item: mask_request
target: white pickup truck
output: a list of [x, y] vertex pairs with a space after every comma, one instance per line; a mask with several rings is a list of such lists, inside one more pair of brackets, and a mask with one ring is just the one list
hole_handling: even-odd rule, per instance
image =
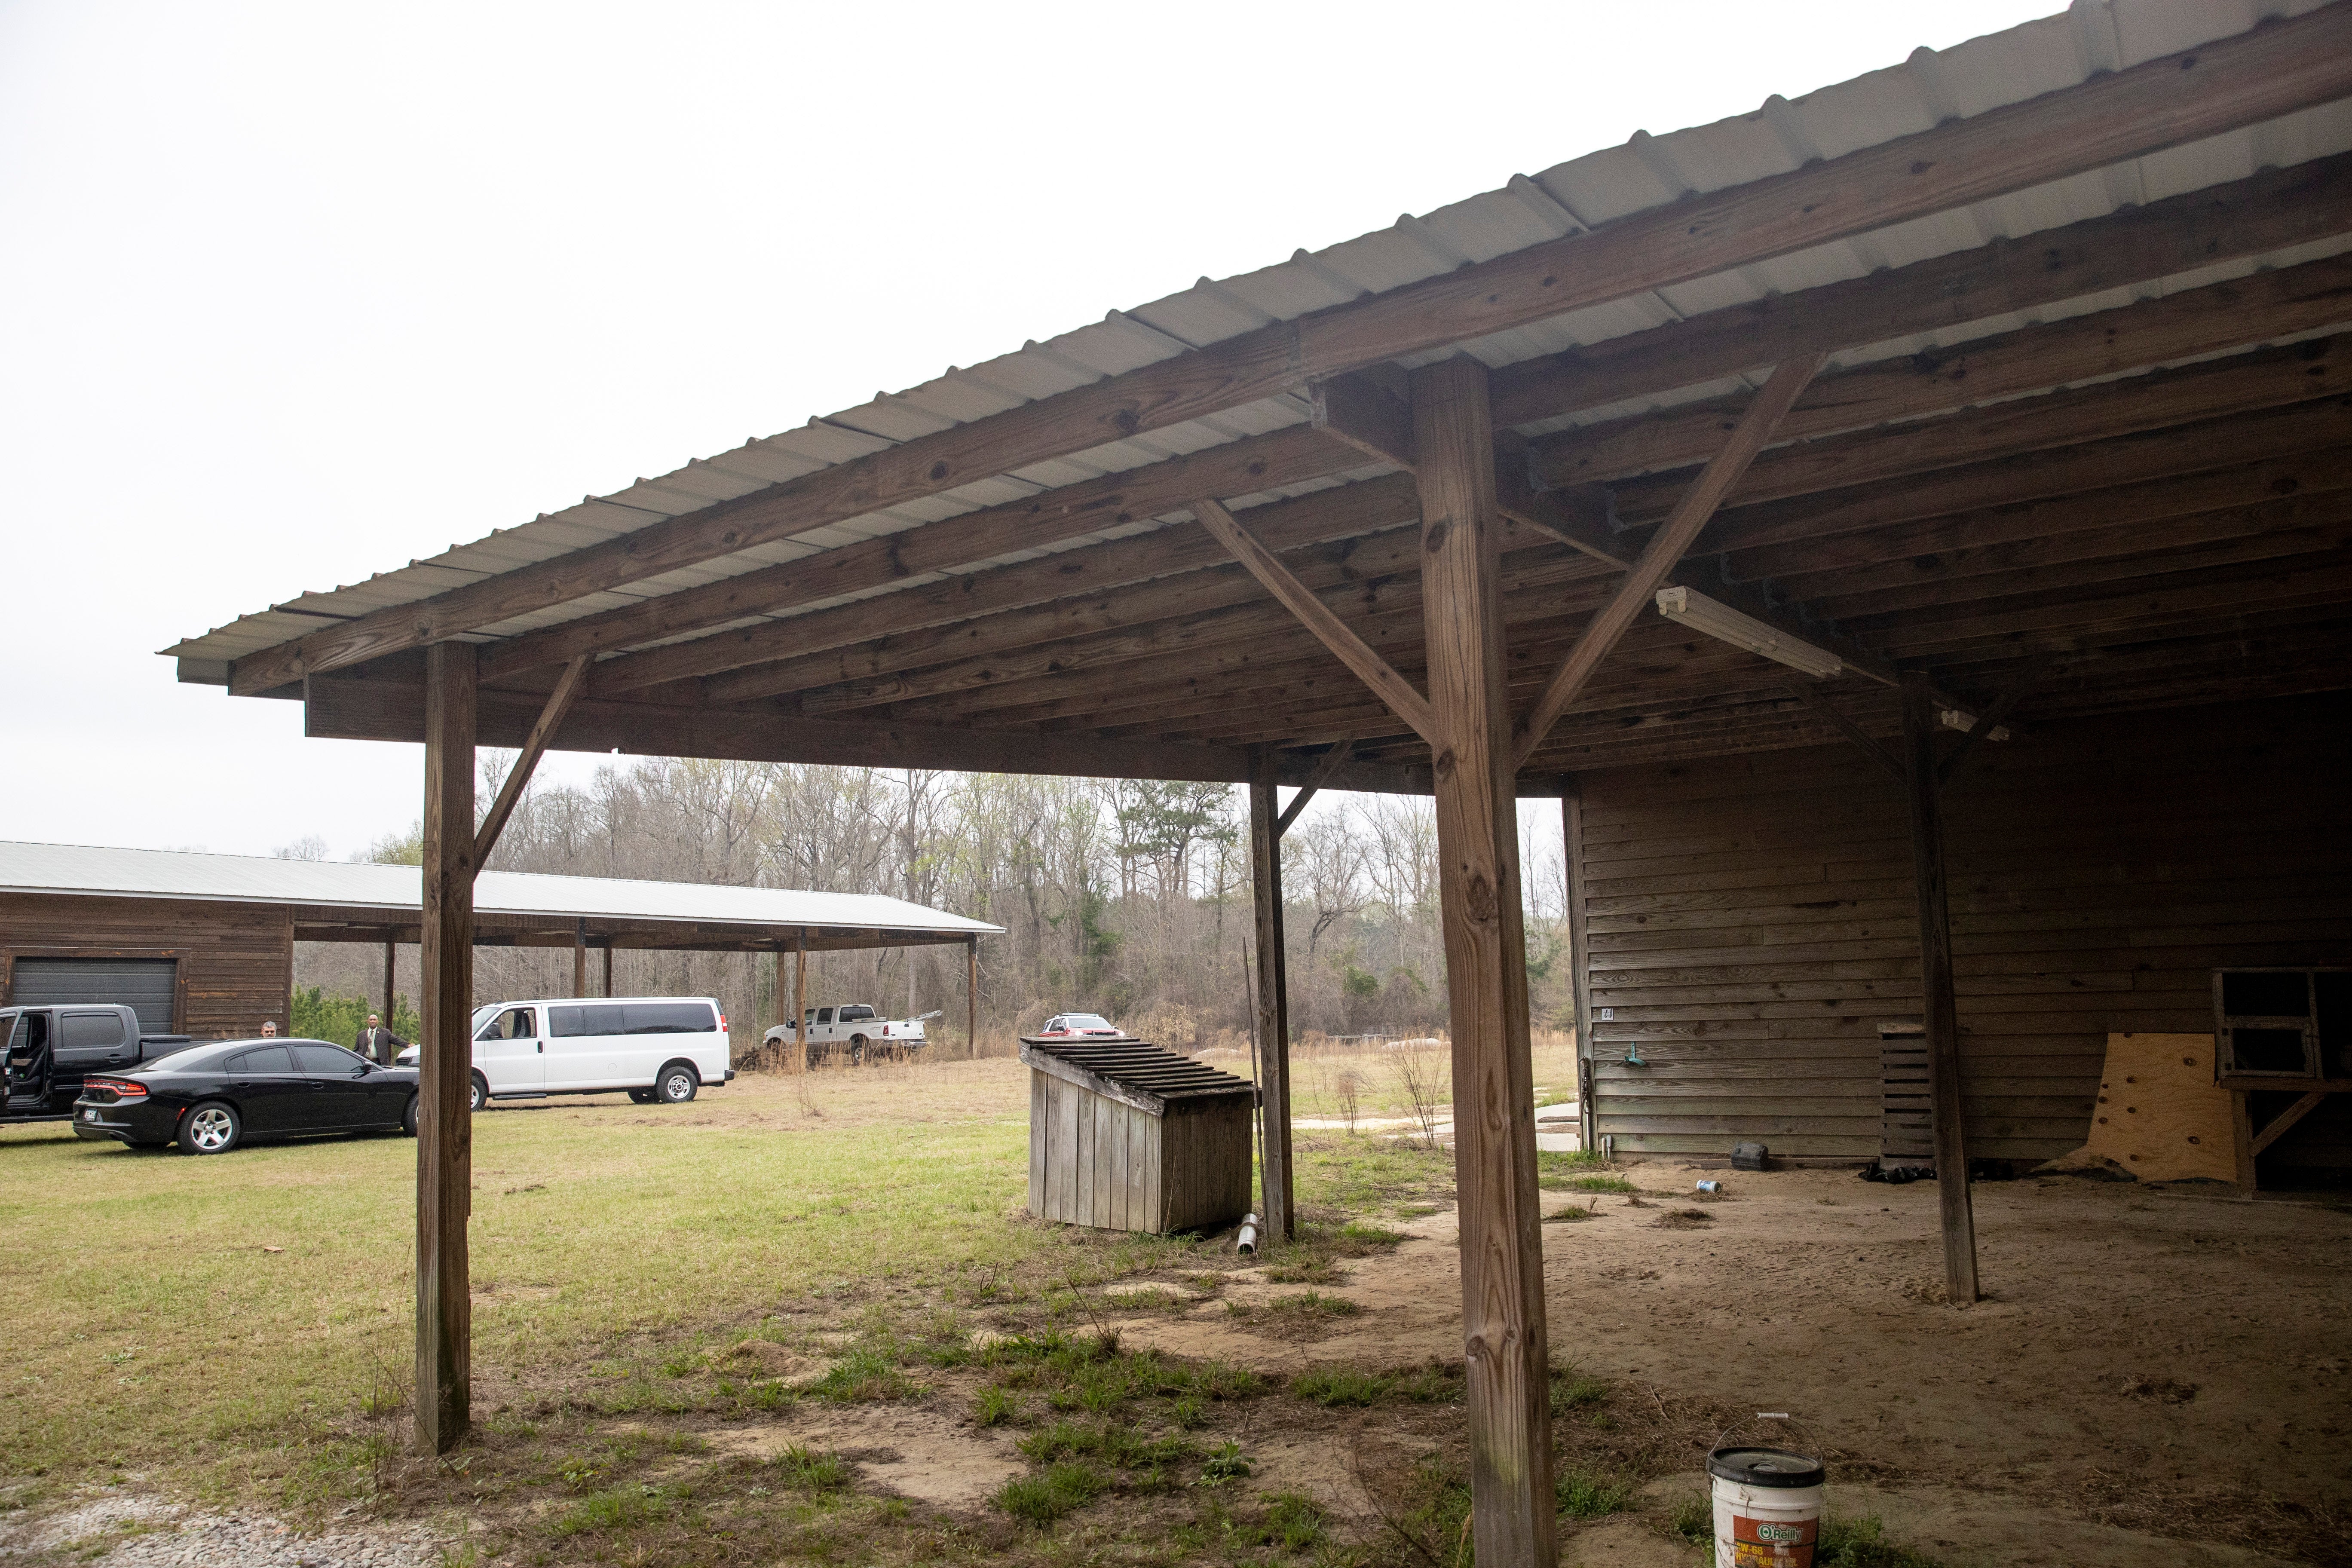
[[[861, 1064], [870, 1054], [907, 1058], [926, 1045], [925, 1021], [942, 1016], [936, 1011], [913, 1019], [887, 1020], [879, 1018], [872, 1005], [860, 1004], [807, 1009], [805, 1018], [808, 1066], [818, 1066], [826, 1057], [845, 1051], [851, 1064]], [[790, 1045], [795, 1033], [790, 1024], [779, 1024], [767, 1031], [764, 1039], [770, 1045]]]

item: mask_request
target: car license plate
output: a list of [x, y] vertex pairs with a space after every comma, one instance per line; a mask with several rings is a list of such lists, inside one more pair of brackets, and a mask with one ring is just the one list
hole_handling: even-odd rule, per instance
[[100, 1111], [96, 1109], [89, 1109], [84, 1112], [85, 1118], [88, 1121], [96, 1122], [100, 1120]]

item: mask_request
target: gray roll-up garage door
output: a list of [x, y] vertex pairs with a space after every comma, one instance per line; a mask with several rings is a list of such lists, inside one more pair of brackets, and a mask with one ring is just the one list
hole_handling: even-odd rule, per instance
[[142, 1034], [172, 1034], [177, 963], [173, 960], [17, 958], [13, 964], [12, 1003], [25, 1005], [93, 1003], [116, 1004], [133, 1007]]

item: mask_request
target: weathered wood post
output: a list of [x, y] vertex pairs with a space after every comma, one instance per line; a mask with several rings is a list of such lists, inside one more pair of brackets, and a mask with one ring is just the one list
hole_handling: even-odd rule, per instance
[[611, 939], [609, 935], [604, 942], [602, 967], [602, 995], [608, 998], [614, 994], [614, 955]]
[[427, 1452], [446, 1452], [462, 1439], [469, 1425], [470, 1310], [467, 1223], [470, 1208], [470, 1028], [476, 827], [474, 817], [477, 655], [470, 644], [442, 641], [427, 647], [421, 951], [421, 1058], [418, 1144], [415, 1401], [416, 1442]]
[[385, 1028], [395, 1027], [396, 942], [388, 940], [384, 944], [384, 957], [382, 1018]]
[[1290, 1082], [1276, 762], [1272, 747], [1258, 747], [1252, 753], [1249, 813], [1255, 940], [1255, 1004], [1261, 1060], [1259, 1066], [1263, 1202], [1261, 1236], [1281, 1242], [1295, 1238], [1294, 1190], [1290, 1131]]
[[967, 1059], [977, 1059], [977, 1036], [978, 935], [968, 937], [967, 1035]]
[[576, 917], [573, 950], [573, 972], [572, 994], [575, 999], [587, 996], [587, 926], [584, 917]]
[[795, 942], [795, 962], [793, 995], [794, 1047], [793, 1072], [807, 1071], [806, 1032], [807, 1017], [805, 931]]
[[1932, 686], [1925, 672], [1906, 671], [1901, 678], [1905, 768], [1909, 806], [1922, 973], [1924, 1028], [1929, 1068], [1929, 1094], [1948, 1296], [1953, 1303], [1974, 1303], [1979, 1295], [1968, 1166], [1937, 759], [1934, 744], [1937, 723]]
[[1422, 563], [1430, 705], [1439, 734], [1433, 742], [1443, 919], [1453, 1040], [1453, 1089], [1475, 1552], [1481, 1565], [1551, 1568], [1556, 1562], [1548, 1355], [1511, 721], [1507, 711], [1498, 591], [1499, 540], [1487, 373], [1476, 361], [1459, 356], [1413, 373], [1412, 392], [1422, 516]]
[[1580, 1147], [1588, 1152], [1598, 1147], [1595, 1060], [1592, 1041], [1585, 856], [1582, 845], [1583, 805], [1580, 784], [1573, 774], [1560, 777], [1566, 910], [1569, 931], [1572, 1003], [1576, 1022]]

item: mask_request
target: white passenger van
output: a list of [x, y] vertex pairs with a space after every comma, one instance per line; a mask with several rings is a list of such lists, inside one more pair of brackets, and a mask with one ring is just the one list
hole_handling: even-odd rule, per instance
[[637, 1103], [690, 1102], [703, 1086], [722, 1084], [733, 1078], [727, 1022], [715, 998], [643, 998], [505, 1001], [478, 1011], [473, 1049], [472, 1105], [477, 1110], [488, 1100], [625, 1089]]

